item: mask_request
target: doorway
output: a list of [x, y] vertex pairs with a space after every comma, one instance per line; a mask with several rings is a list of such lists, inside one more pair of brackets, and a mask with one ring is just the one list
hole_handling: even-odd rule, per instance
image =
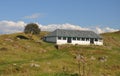
[[70, 36], [69, 38], [68, 36], [67, 43], [71, 43], [72, 41]]
[[90, 44], [94, 44], [94, 38], [91, 38], [90, 40]]

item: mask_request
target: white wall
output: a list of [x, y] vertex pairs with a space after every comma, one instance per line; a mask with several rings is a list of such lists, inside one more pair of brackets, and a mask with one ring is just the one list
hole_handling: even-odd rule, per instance
[[[68, 43], [67, 40], [67, 36], [65, 41], [64, 39], [63, 41], [63, 37], [62, 36], [60, 41], [58, 38], [59, 37], [48, 37], [47, 36], [46, 41], [51, 42], [53, 42], [59, 45], [64, 44], [71, 44], [76, 45], [74, 44], [85, 45], [90, 45], [90, 38], [87, 42], [86, 39], [83, 41], [81, 39], [79, 40], [75, 39], [77, 40], [73, 40], [73, 38], [71, 38], [71, 43]], [[103, 45], [103, 40], [97, 40], [99, 41], [94, 41], [94, 45]]]
[[94, 44], [97, 45], [103, 45], [103, 40], [97, 40], [99, 41], [94, 41]]
[[64, 41], [62, 36], [60, 41], [57, 36], [56, 40], [57, 38], [56, 44], [60, 45], [63, 44], [67, 44], [67, 37], [66, 40], [65, 39]]
[[86, 41], [85, 39], [85, 41], [79, 40], [75, 39], [77, 40], [73, 40], [73, 38], [71, 38], [71, 43], [68, 43], [67, 41], [67, 37], [66, 40], [65, 39], [64, 41], [62, 36], [61, 40], [57, 40], [56, 44], [60, 44], [58, 45], [65, 44], [71, 44], [76, 45], [74, 44], [86, 45], [90, 45], [90, 41]]
[[67, 44], [67, 40], [57, 40], [56, 44], [60, 44], [59, 45], [63, 44]]
[[72, 40], [72, 44], [76, 44], [85, 45], [89, 45], [90, 43], [90, 41], [84, 41]]
[[[80, 38], [80, 40], [75, 39], [77, 40], [73, 40], [73, 38], [71, 38], [71, 43], [68, 43], [67, 41], [67, 37], [66, 40], [63, 40], [62, 36], [60, 41], [59, 39], [58, 41], [58, 37], [57, 40], [56, 44], [60, 44], [58, 45], [65, 44], [71, 44], [76, 45], [74, 44], [85, 45], [90, 45], [90, 39], [88, 40], [85, 39], [83, 42]], [[99, 41], [94, 41], [94, 45], [103, 45], [103, 41], [101, 40], [97, 40]]]

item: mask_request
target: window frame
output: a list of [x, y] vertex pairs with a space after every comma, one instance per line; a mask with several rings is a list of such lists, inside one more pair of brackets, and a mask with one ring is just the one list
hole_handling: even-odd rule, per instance
[[63, 37], [63, 40], [66, 40], [66, 37]]
[[81, 38], [82, 41], [85, 41], [85, 38]]
[[91, 39], [87, 38], [86, 37], [86, 41], [89, 41]]
[[82, 39], [79, 37], [77, 37], [77, 40], [80, 41]]
[[58, 37], [58, 40], [62, 40], [62, 37]]
[[96, 43], [98, 40], [96, 37], [95, 39]]
[[76, 37], [71, 38], [74, 40], [76, 40]]

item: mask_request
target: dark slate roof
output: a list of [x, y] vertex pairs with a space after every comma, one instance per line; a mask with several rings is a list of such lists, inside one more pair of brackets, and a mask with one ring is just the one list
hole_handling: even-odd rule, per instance
[[103, 38], [101, 36], [92, 31], [88, 31], [76, 30], [68, 30], [62, 29], [58, 29], [50, 33], [47, 37], [59, 36], [62, 37], [78, 37], [91, 38]]

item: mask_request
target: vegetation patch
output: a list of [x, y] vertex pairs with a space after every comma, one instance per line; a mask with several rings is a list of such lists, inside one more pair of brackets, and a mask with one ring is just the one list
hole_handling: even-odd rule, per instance
[[7, 51], [9, 50], [5, 47], [1, 47], [3, 48], [0, 48], [0, 51]]
[[[102, 34], [102, 35], [104, 39], [104, 44], [106, 45], [101, 46], [89, 45], [91, 46], [75, 45], [59, 45], [56, 49], [56, 45], [53, 43], [49, 43], [42, 41], [42, 38], [47, 34], [49, 33], [45, 32], [40, 32], [40, 34], [32, 36], [32, 39], [26, 40], [26, 38], [29, 38], [28, 35], [27, 35], [23, 33], [18, 33], [14, 34], [2, 35], [0, 37], [0, 75], [3, 76], [81, 76], [119, 76], [120, 74], [120, 37], [119, 32], [112, 33], [108, 33]], [[4, 51], [6, 52], [1, 52]]]

